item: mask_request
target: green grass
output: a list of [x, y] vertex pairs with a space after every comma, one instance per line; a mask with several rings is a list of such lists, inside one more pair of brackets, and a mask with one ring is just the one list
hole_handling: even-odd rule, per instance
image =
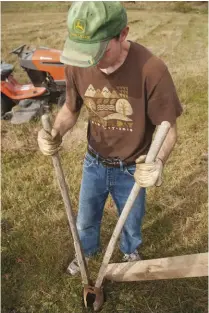
[[[156, 10], [152, 4], [140, 10], [128, 10], [130, 25], [130, 38], [147, 46], [164, 60], [168, 65], [174, 79], [185, 112], [178, 121], [178, 142], [165, 168], [164, 183], [161, 188], [153, 188], [148, 191], [146, 216], [144, 220], [143, 231], [144, 240], [141, 252], [145, 259], [207, 252], [207, 159], [205, 155], [207, 151], [207, 35], [207, 15], [191, 11], [186, 13]], [[36, 139], [38, 130], [42, 127], [39, 120], [23, 125], [12, 125], [8, 122], [2, 121], [1, 133], [2, 139], [2, 313], [78, 313], [85, 312], [81, 302], [81, 294], [82, 290], [80, 277], [70, 277], [65, 272], [66, 267], [74, 254], [73, 242], [69, 230], [62, 200], [57, 184], [50, 158], [44, 157], [39, 151]], [[128, 313], [207, 313], [207, 278], [202, 278], [180, 279], [131, 283], [120, 283], [106, 282], [107, 301], [104, 305], [102, 312], [109, 313], [121, 312]], [[15, 2], [3, 5], [2, 24], [2, 57], [5, 61], [15, 63], [16, 67], [15, 73], [22, 81], [26, 81], [26, 76], [18, 66], [17, 58], [7, 54], [10, 50], [24, 43], [29, 43], [34, 46], [43, 45], [62, 49], [66, 34], [66, 2], [60, 3], [43, 4], [42, 13], [36, 3], [24, 3]], [[69, 186], [72, 205], [76, 215], [77, 210], [83, 158], [86, 146], [85, 136], [87, 115], [84, 109], [74, 130], [65, 137], [61, 155], [64, 172]], [[117, 220], [113, 202], [109, 199], [106, 205], [102, 228], [102, 251], [103, 253]], [[90, 262], [91, 275], [95, 279], [102, 258], [102, 253]], [[111, 261], [120, 262], [121, 255], [117, 248]]]
[[17, 1], [8, 1], [6, 2], [2, 2], [2, 9], [3, 13], [7, 13], [22, 12], [22, 13], [27, 12], [40, 12], [44, 10], [50, 12], [68, 12], [66, 11], [70, 8], [71, 2], [69, 1], [64, 1], [60, 2], [54, 1], [55, 2], [41, 1], [31, 1], [33, 2], [27, 1], [22, 1], [21, 3]]
[[[135, 3], [131, 3], [124, 0], [123, 4], [127, 9], [134, 10], [142, 10], [169, 11], [167, 10], [183, 13], [193, 12], [198, 13], [208, 13], [208, 5], [207, 1], [165, 1], [161, 2], [157, 1], [136, 1]], [[6, 2], [2, 2], [1, 6], [3, 13], [7, 13], [20, 12], [24, 13], [25, 12], [40, 12], [44, 10], [51, 12], [65, 12], [69, 9], [72, 2], [70, 1], [65, 1], [59, 2], [55, 1], [51, 2], [43, 1], [31, 1], [33, 2], [25, 1], [20, 2], [12, 1], [8, 1]]]

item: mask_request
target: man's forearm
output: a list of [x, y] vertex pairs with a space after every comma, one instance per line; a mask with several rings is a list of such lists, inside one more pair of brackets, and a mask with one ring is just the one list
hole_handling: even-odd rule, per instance
[[177, 140], [177, 127], [175, 123], [170, 129], [162, 146], [157, 156], [163, 163], [164, 165], [167, 160], [174, 147]]
[[62, 108], [60, 110], [57, 115], [54, 123], [53, 128], [57, 130], [61, 136], [65, 136], [63, 135], [74, 126], [78, 118], [80, 111], [78, 112], [71, 112], [68, 108], [66, 104], [64, 104]]

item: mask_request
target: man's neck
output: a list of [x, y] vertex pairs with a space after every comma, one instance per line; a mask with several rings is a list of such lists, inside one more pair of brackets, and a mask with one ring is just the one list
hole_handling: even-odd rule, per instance
[[128, 41], [124, 41], [121, 46], [121, 51], [120, 55], [115, 64], [113, 64], [107, 68], [105, 69], [99, 68], [101, 71], [108, 75], [116, 71], [125, 61], [128, 55], [129, 50], [130, 46], [130, 42]]

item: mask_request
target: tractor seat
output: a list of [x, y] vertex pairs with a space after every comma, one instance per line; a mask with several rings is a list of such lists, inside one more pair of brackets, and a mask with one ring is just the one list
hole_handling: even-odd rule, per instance
[[5, 63], [1, 63], [1, 80], [5, 80], [13, 71], [14, 70], [14, 66], [10, 64]]

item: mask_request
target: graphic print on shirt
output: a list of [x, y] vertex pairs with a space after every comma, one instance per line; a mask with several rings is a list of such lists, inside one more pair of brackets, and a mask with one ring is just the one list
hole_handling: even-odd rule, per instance
[[91, 83], [84, 94], [84, 103], [88, 109], [90, 122], [96, 125], [105, 129], [117, 130], [126, 131], [133, 131], [133, 120], [129, 117], [133, 114], [133, 110], [128, 100], [128, 87], [121, 87], [123, 86], [116, 87], [116, 90], [111, 91], [106, 87], [103, 88], [101, 92], [100, 88], [96, 90]]

